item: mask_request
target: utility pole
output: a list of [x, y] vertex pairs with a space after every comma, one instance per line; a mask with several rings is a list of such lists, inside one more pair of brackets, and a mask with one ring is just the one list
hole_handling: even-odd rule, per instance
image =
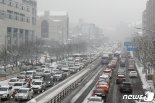
[[[6, 65], [7, 53], [7, 49], [6, 45], [7, 47], [6, 40], [6, 34], [5, 36], [5, 49], [4, 47], [5, 51], [5, 55], [4, 60], [5, 65], [4, 63], [4, 69], [6, 73]], [[5, 77], [7, 76], [6, 74]]]

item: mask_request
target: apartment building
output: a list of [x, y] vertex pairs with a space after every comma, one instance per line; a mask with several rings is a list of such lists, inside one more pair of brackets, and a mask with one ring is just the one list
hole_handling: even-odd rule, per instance
[[27, 44], [31, 41], [33, 41], [34, 35], [35, 37], [36, 21], [37, 8], [37, 4], [36, 0], [0, 0], [0, 46], [1, 48], [6, 46], [9, 51], [13, 50], [22, 45], [23, 44]]

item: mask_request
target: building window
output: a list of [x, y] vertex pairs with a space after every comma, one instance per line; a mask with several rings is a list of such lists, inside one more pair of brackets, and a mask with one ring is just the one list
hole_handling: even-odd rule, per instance
[[4, 0], [4, 4], [8, 4], [8, 0]]
[[13, 19], [13, 11], [7, 10], [7, 14], [9, 19]]
[[5, 11], [0, 11], [0, 19], [4, 19], [5, 17]]
[[27, 7], [26, 11], [27, 9], [27, 12], [30, 12], [30, 7]]

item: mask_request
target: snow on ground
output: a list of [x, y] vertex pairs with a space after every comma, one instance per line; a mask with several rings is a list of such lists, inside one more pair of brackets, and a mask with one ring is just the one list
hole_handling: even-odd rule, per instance
[[[146, 73], [143, 73], [144, 68], [143, 64], [141, 64], [139, 60], [136, 58], [135, 59], [135, 64], [141, 80], [142, 81], [142, 85], [144, 90], [149, 90], [154, 91], [153, 81], [149, 80], [149, 82], [146, 78]], [[131, 56], [134, 57], [133, 52], [130, 52]]]

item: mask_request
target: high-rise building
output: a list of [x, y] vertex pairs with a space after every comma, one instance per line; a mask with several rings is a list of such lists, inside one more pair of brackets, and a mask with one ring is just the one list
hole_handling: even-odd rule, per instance
[[153, 0], [148, 0], [146, 4], [146, 8], [143, 12], [142, 18], [142, 22], [143, 34], [146, 35], [154, 33], [150, 31], [155, 31], [155, 1]]
[[55, 41], [62, 43], [66, 43], [68, 38], [69, 21], [69, 17], [67, 12], [57, 11], [58, 12], [53, 12], [45, 11], [43, 15], [39, 15], [38, 18], [37, 22], [38, 21], [37, 27], [38, 33], [39, 35], [40, 33], [41, 38], [42, 38]]
[[0, 47], [6, 46], [9, 51], [10, 49], [10, 51], [14, 49], [22, 44], [26, 44], [30, 41], [32, 41], [35, 35], [36, 23], [37, 4], [36, 0], [0, 0], [0, 36]]

